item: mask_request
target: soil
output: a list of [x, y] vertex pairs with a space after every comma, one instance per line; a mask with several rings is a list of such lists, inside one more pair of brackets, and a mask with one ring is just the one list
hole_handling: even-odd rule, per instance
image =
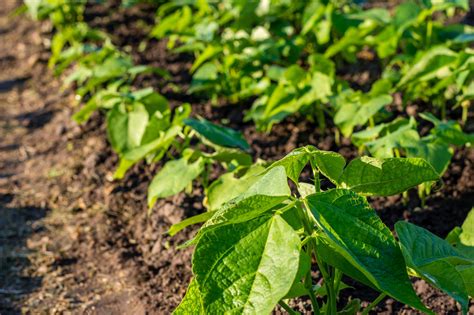
[[[46, 22], [34, 22], [24, 16], [15, 16], [11, 14], [20, 4], [15, 0], [4, 0], [0, 12], [0, 178], [0, 314], [70, 313], [79, 314], [168, 314], [176, 307], [184, 294], [191, 275], [191, 249], [177, 250], [176, 246], [192, 236], [197, 228], [189, 228], [174, 237], [165, 234], [169, 226], [185, 218], [202, 212], [202, 191], [197, 185], [189, 196], [182, 194], [159, 201], [149, 217], [146, 210], [146, 187], [160, 165], [147, 166], [141, 163], [132, 168], [122, 181], [112, 181], [112, 175], [118, 161], [106, 140], [103, 114], [97, 113], [84, 125], [79, 126], [70, 119], [77, 106], [73, 92], [62, 87], [62, 79], [54, 77], [47, 66], [52, 27]], [[268, 134], [259, 133], [251, 123], [242, 123], [242, 108], [248, 108], [249, 104], [227, 104], [222, 100], [219, 106], [212, 106], [208, 100], [184, 94], [189, 84], [190, 55], [170, 55], [166, 50], [166, 42], [147, 39], [146, 35], [153, 24], [153, 7], [141, 5], [126, 10], [120, 9], [113, 0], [106, 4], [88, 7], [86, 17], [87, 22], [111, 33], [115, 44], [131, 54], [136, 62], [166, 68], [172, 75], [172, 82], [182, 90], [177, 92], [162, 79], [146, 76], [137, 78], [136, 87], [153, 86], [166, 96], [174, 107], [183, 102], [191, 102], [195, 113], [217, 122], [225, 122], [242, 132], [250, 143], [255, 158], [277, 159], [296, 147], [311, 144], [321, 149], [337, 151], [350, 159], [358, 153], [346, 138], [337, 147], [331, 129], [323, 132], [304, 118], [295, 116], [278, 125]], [[398, 219], [413, 222], [443, 237], [454, 227], [461, 224], [474, 203], [474, 151], [465, 148], [457, 151], [439, 189], [421, 207], [415, 191], [411, 193], [409, 202], [404, 204], [400, 196], [372, 199], [371, 203], [390, 228]], [[451, 298], [420, 280], [413, 280], [416, 293], [438, 314], [458, 314], [461, 309]], [[356, 289], [345, 291], [343, 301], [359, 297], [365, 306], [378, 295], [364, 286], [345, 280]], [[414, 314], [412, 309], [389, 298], [381, 302], [374, 311], [380, 314]], [[307, 301], [300, 300], [293, 303], [302, 312], [308, 309]], [[467, 131], [474, 132], [471, 113]], [[145, 39], [147, 43], [144, 51], [138, 50]]]

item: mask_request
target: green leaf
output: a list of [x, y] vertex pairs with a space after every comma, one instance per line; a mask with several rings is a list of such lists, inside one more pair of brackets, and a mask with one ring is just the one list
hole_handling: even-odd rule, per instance
[[208, 187], [207, 192], [207, 205], [210, 210], [215, 210], [222, 206], [226, 202], [234, 198], [248, 190], [260, 177], [256, 175], [261, 173], [264, 169], [264, 167], [259, 165], [255, 165], [248, 170], [245, 175], [239, 178], [236, 178], [234, 173], [228, 173], [221, 176]]
[[205, 49], [194, 62], [190, 70], [191, 74], [192, 73], [197, 69], [205, 62], [212, 58], [217, 54], [221, 53], [222, 49], [221, 47], [209, 45]]
[[467, 134], [462, 131], [461, 126], [457, 122], [453, 121], [442, 121], [437, 118], [433, 115], [429, 113], [421, 113], [420, 116], [424, 119], [429, 121], [434, 124], [434, 128], [430, 131], [436, 137], [441, 139], [449, 144], [460, 146], [470, 143], [474, 143], [474, 134], [472, 133]]
[[464, 255], [474, 260], [474, 208], [469, 213], [462, 226], [463, 227], [456, 227], [450, 232], [446, 238], [448, 242], [456, 247], [456, 249]]
[[426, 81], [435, 78], [437, 74], [447, 67], [456, 60], [456, 53], [453, 51], [443, 46], [437, 46], [423, 53], [413, 65], [410, 65], [409, 70], [405, 74], [400, 80], [398, 84], [399, 87], [412, 83], [419, 81]]
[[200, 158], [191, 164], [186, 159], [182, 158], [180, 159], [167, 162], [164, 166], [153, 179], [148, 189], [148, 206], [151, 208], [158, 198], [163, 198], [174, 195], [185, 189], [189, 185], [191, 184], [193, 180], [201, 174], [204, 169], [204, 159]]
[[126, 149], [128, 145], [128, 115], [120, 110], [118, 107], [115, 107], [107, 113], [107, 132], [109, 140], [113, 148], [116, 152], [120, 153]]
[[262, 176], [243, 193], [224, 204], [221, 208], [217, 210], [213, 217], [207, 221], [202, 230], [218, 224], [227, 224], [247, 221], [263, 214], [267, 211], [288, 199], [291, 193], [287, 180], [287, 176], [283, 167], [277, 167]]
[[401, 119], [388, 124], [382, 124], [382, 128], [379, 133], [381, 137], [372, 141], [364, 143], [374, 157], [381, 158], [388, 158], [394, 156], [394, 149], [412, 146], [418, 142], [420, 138], [416, 129], [416, 122], [413, 118], [409, 120]]
[[280, 217], [276, 215], [260, 217], [251, 221], [219, 227], [204, 234], [197, 245], [193, 258], [193, 270], [202, 296], [205, 312], [210, 314], [239, 313], [269, 314], [275, 306], [288, 292], [295, 278], [299, 263], [300, 239], [294, 230]]
[[340, 179], [340, 185], [344, 187], [365, 195], [386, 196], [394, 195], [403, 192], [412, 187], [428, 181], [436, 181], [440, 178], [437, 173], [429, 163], [422, 159], [418, 158], [400, 158], [378, 159], [365, 156], [352, 160], [345, 169]]
[[351, 136], [354, 127], [366, 124], [368, 120], [386, 106], [392, 102], [392, 96], [383, 94], [360, 101], [356, 99], [351, 102], [345, 102], [338, 110], [334, 117], [334, 121], [345, 136]]
[[446, 241], [436, 236], [428, 231], [407, 222], [397, 222], [395, 226], [396, 231], [399, 237], [402, 251], [408, 266], [416, 271], [420, 276], [448, 294], [461, 304], [465, 314], [469, 305], [468, 289], [464, 281], [472, 281], [472, 279], [464, 279], [462, 271], [468, 268], [474, 268], [474, 259], [469, 259], [461, 254]]
[[189, 285], [185, 296], [177, 308], [173, 311], [172, 315], [198, 315], [205, 314], [202, 302], [201, 294], [197, 282], [193, 278]]
[[425, 312], [429, 312], [416, 295], [409, 280], [402, 254], [393, 236], [364, 198], [351, 191], [343, 189], [333, 189], [322, 193], [317, 193], [307, 197], [306, 201], [319, 226], [324, 232], [328, 241], [338, 254], [342, 256], [370, 281], [375, 287], [402, 302]]
[[279, 167], [284, 167], [286, 174], [293, 182], [297, 183], [300, 175], [304, 167], [309, 163], [310, 156], [304, 146], [303, 148], [299, 148], [294, 150], [278, 161], [274, 162], [267, 170], [268, 171], [274, 168]]
[[436, 141], [436, 139], [430, 139], [424, 138], [407, 147], [406, 150], [407, 157], [418, 157], [423, 159], [427, 161], [436, 171], [440, 176], [445, 172], [451, 160], [453, 154], [453, 150], [447, 144], [442, 141]]
[[472, 209], [469, 213], [461, 228], [462, 230], [461, 234], [460, 235], [460, 243], [467, 246], [473, 246], [474, 248], [474, 210]]
[[184, 220], [176, 224], [173, 224], [168, 231], [169, 236], [173, 236], [188, 226], [204, 222], [211, 218], [214, 215], [215, 211], [209, 211], [191, 217]]
[[318, 150], [318, 149], [312, 146], [308, 146], [300, 148], [294, 150], [280, 160], [273, 163], [268, 169], [269, 170], [275, 167], [284, 166], [287, 175], [291, 180], [297, 184], [300, 175], [303, 169], [309, 162], [325, 176], [333, 182], [337, 182], [342, 173], [345, 163], [345, 159], [340, 154], [332, 152]]
[[148, 123], [149, 115], [144, 105], [137, 103], [139, 104], [135, 104], [134, 109], [128, 113], [128, 143], [130, 148], [136, 147], [140, 145]]
[[202, 136], [211, 142], [217, 145], [225, 147], [235, 148], [239, 148], [243, 150], [248, 150], [250, 147], [240, 132], [235, 131], [235, 130], [214, 124], [204, 119], [195, 120], [197, 119], [188, 118], [184, 120], [184, 124], [188, 125], [195, 130]]

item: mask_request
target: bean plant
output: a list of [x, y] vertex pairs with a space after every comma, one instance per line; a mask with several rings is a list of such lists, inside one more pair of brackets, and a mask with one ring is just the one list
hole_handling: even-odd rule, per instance
[[[424, 278], [456, 299], [462, 305], [463, 313], [467, 312], [469, 296], [474, 294], [473, 277], [474, 265], [472, 213], [463, 227], [452, 232], [449, 241], [442, 240], [424, 229], [407, 222], [398, 222], [396, 226], [399, 242], [370, 206], [366, 196], [388, 196], [400, 193], [423, 182], [439, 180], [439, 175], [427, 162], [419, 158], [396, 158], [380, 159], [369, 157], [356, 158], [346, 165], [345, 159], [337, 153], [318, 150], [310, 145], [296, 150], [254, 175], [254, 180], [237, 181], [233, 187], [245, 186], [245, 191], [237, 196], [222, 196], [226, 201], [218, 208], [188, 219], [170, 228], [171, 235], [191, 224], [204, 222], [194, 238], [182, 246], [195, 246], [192, 262], [193, 277], [183, 300], [174, 312], [175, 314], [270, 313], [278, 304], [290, 314], [298, 314], [287, 304], [290, 299], [301, 297], [310, 300], [314, 314], [366, 314], [387, 295], [420, 311], [430, 314], [413, 290], [409, 275]], [[379, 297], [362, 311], [359, 299], [354, 299], [341, 306], [338, 302], [341, 291], [351, 287], [344, 282], [347, 276], [380, 292]], [[315, 179], [312, 183], [300, 182], [300, 174], [308, 164]], [[319, 270], [319, 282], [315, 277], [315, 270]], [[290, 189], [289, 179], [297, 189]], [[322, 186], [332, 187], [323, 190]]]

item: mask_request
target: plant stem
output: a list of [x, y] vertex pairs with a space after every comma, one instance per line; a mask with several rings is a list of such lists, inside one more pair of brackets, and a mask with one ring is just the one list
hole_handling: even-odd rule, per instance
[[370, 128], [374, 128], [375, 126], [375, 122], [373, 117], [372, 115], [369, 119], [369, 124]]
[[321, 259], [318, 254], [316, 250], [317, 240], [313, 238], [314, 251], [317, 262], [320, 270], [323, 276], [324, 281], [324, 285], [325, 285], [328, 298], [327, 314], [332, 315], [337, 315], [336, 293], [334, 290], [334, 286], [333, 279], [330, 274], [330, 270], [326, 269], [327, 265]]
[[289, 314], [294, 315], [299, 315], [300, 313], [294, 310], [290, 307], [282, 300], [280, 300], [279, 303], [279, 305], [289, 313]]
[[372, 309], [376, 306], [386, 297], [386, 293], [381, 293], [374, 301], [365, 308], [361, 315], [368, 315], [371, 309]]
[[320, 181], [319, 171], [314, 167], [312, 166], [314, 176], [315, 190], [317, 192], [321, 192]]
[[335, 142], [337, 146], [340, 146], [341, 141], [340, 139], [340, 135], [339, 128], [338, 130], [336, 127], [334, 136], [335, 138]]
[[320, 314], [320, 310], [318, 302], [314, 293], [311, 287], [308, 292], [311, 300], [313, 311], [315, 315], [319, 315]]
[[335, 274], [334, 278], [335, 280], [335, 284], [334, 286], [336, 294], [338, 294], [339, 290], [339, 288], [341, 280], [343, 274], [342, 273], [339, 269], [335, 268]]
[[465, 100], [461, 105], [462, 109], [462, 125], [465, 125], [467, 121], [468, 115], [468, 110], [470, 105], [470, 101]]
[[[313, 312], [315, 315], [319, 315], [320, 311], [319, 304], [313, 291], [312, 279], [311, 274], [311, 269], [307, 272], [306, 276], [304, 284], [305, 284], [305, 288], [308, 290], [308, 294], [309, 294], [312, 306]], [[311, 257], [313, 250], [313, 242], [309, 242], [307, 246], [307, 254]], [[311, 240], [311, 237], [308, 239]]]

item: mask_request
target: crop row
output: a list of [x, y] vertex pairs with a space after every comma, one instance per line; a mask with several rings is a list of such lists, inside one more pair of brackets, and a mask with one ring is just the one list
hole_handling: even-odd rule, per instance
[[[473, 28], [460, 24], [446, 25], [445, 20], [468, 8], [466, 1], [405, 2], [390, 12], [379, 8], [365, 9], [346, 1], [171, 1], [158, 4], [157, 23], [149, 36], [167, 40], [170, 53], [193, 53], [192, 82], [188, 91], [216, 101], [221, 97], [236, 105], [243, 100], [254, 102], [245, 119], [254, 121], [260, 130], [267, 131], [290, 115], [300, 115], [315, 122], [320, 129], [335, 126], [336, 138], [348, 136], [361, 153], [371, 154], [346, 163], [341, 155], [307, 146], [295, 150], [279, 161], [253, 163], [248, 144], [239, 132], [191, 115], [191, 104], [184, 104], [172, 109], [167, 99], [151, 88], [135, 90], [133, 83], [137, 76], [147, 74], [169, 78], [170, 74], [164, 69], [132, 63], [132, 58], [114, 45], [106, 33], [89, 27], [82, 19], [88, 1], [48, 0], [25, 0], [29, 11], [36, 18], [49, 19], [55, 27], [49, 64], [58, 76], [69, 70], [64, 83], [73, 86], [83, 106], [73, 117], [82, 124], [98, 109], [106, 114], [108, 140], [120, 159], [114, 178], [123, 178], [128, 169], [143, 159], [152, 164], [168, 159], [149, 185], [148, 202], [150, 210], [156, 201], [188, 189], [198, 177], [205, 190], [207, 211], [171, 227], [171, 235], [192, 224], [205, 222], [195, 237], [183, 246], [196, 245], [193, 260], [193, 279], [176, 314], [228, 313], [268, 313], [278, 304], [290, 313], [297, 313], [285, 303], [289, 298], [308, 297], [316, 314], [358, 313], [362, 308], [357, 298], [338, 310], [337, 302], [340, 291], [349, 287], [341, 280], [344, 274], [380, 292], [379, 298], [362, 311], [367, 314], [386, 294], [425, 313], [431, 313], [420, 301], [410, 284], [409, 275], [423, 278], [456, 299], [466, 314], [470, 296], [474, 296], [474, 212], [444, 240], [413, 224], [402, 222], [396, 223], [397, 241], [369, 204], [364, 196], [391, 196], [417, 186], [422, 200], [447, 169], [455, 147], [470, 144], [474, 136], [462, 131], [474, 93], [473, 73], [474, 53], [469, 46], [474, 39]], [[370, 78], [365, 82], [354, 82], [343, 77], [344, 70], [362, 58], [382, 71], [379, 79]], [[417, 103], [423, 110], [417, 117], [406, 117], [394, 108], [394, 96], [401, 96], [401, 109]], [[209, 174], [218, 163], [225, 169], [224, 174], [211, 183]], [[312, 168], [313, 183], [299, 182], [304, 167]], [[315, 285], [310, 271], [315, 262], [324, 280]], [[431, 124], [429, 132], [420, 134], [418, 117]], [[460, 123], [447, 119], [447, 112], [460, 115]], [[326, 180], [331, 188], [321, 191], [321, 180]], [[298, 189], [290, 190], [288, 178]]]

